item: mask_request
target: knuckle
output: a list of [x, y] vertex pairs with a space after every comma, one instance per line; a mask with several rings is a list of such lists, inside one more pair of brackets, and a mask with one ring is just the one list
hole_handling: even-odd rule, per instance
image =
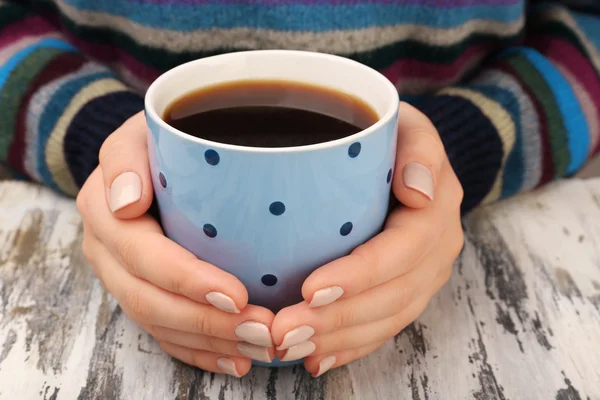
[[448, 267], [443, 269], [441, 276], [441, 283], [438, 289], [438, 290], [442, 287], [447, 283], [448, 283], [452, 275], [453, 269], [453, 264], [450, 264]]
[[112, 160], [118, 160], [120, 154], [123, 154], [123, 150], [124, 145], [123, 141], [119, 139], [113, 134], [109, 136], [104, 142], [100, 149], [99, 154], [99, 162], [101, 166], [106, 166], [106, 164]]
[[351, 310], [347, 309], [344, 309], [334, 314], [333, 322], [333, 326], [334, 330], [338, 330], [347, 326], [350, 325], [353, 319], [353, 315]]
[[137, 251], [137, 243], [135, 238], [130, 236], [123, 236], [116, 241], [116, 249], [119, 256], [127, 271], [131, 274], [137, 277], [140, 277], [139, 272], [139, 262], [136, 257]]
[[152, 315], [150, 306], [143, 296], [141, 289], [131, 289], [126, 292], [125, 297], [125, 302], [128, 307], [134, 315], [134, 319], [145, 322], [150, 322], [152, 319]]
[[193, 332], [200, 333], [208, 336], [212, 336], [213, 330], [212, 326], [209, 320], [204, 312], [199, 312], [195, 317], [191, 327]]
[[327, 351], [344, 349], [348, 349], [356, 347], [355, 344], [347, 330], [341, 330], [336, 337], [334, 342], [328, 347], [332, 347]]
[[420, 137], [418, 138], [427, 142], [427, 146], [428, 154], [432, 154], [438, 159], [442, 159], [446, 157], [446, 151], [437, 131], [433, 126], [431, 131], [425, 130], [423, 129], [415, 131], [414, 135]]
[[359, 262], [361, 270], [367, 272], [362, 275], [362, 284], [364, 288], [369, 288], [373, 286], [373, 281], [379, 270], [380, 263], [379, 256], [375, 252], [366, 250], [365, 245], [361, 245], [356, 248], [352, 254], [359, 259]]
[[[452, 210], [460, 210], [464, 197], [464, 190], [462, 185], [452, 169], [452, 176], [451, 193], [454, 195], [449, 196], [449, 203]], [[448, 168], [452, 168], [448, 162]]]
[[85, 235], [82, 241], [82, 251], [85, 258], [90, 262], [93, 258], [93, 254], [92, 245], [89, 238], [86, 238], [87, 235]]
[[391, 297], [391, 301], [393, 312], [401, 313], [410, 303], [413, 296], [413, 292], [411, 288], [403, 286], [396, 290], [392, 291]]
[[166, 336], [165, 331], [156, 326], [152, 325], [146, 327], [146, 329], [151, 336], [154, 337], [155, 341], [162, 342], [166, 341]]
[[391, 336], [394, 336], [401, 332], [410, 322], [409, 320], [408, 322], [406, 317], [403, 313], [399, 313], [392, 318], [392, 325], [393, 335]]
[[219, 340], [216, 338], [212, 336], [206, 336], [205, 339], [205, 347], [206, 351], [212, 352], [215, 353], [219, 353]]
[[464, 198], [464, 190], [462, 186], [458, 180], [458, 178], [456, 178], [456, 187], [457, 185], [456, 192], [456, 200], [459, 208], [462, 203]]
[[194, 293], [201, 293], [201, 290], [195, 291], [190, 288], [191, 280], [177, 273], [172, 273], [168, 278], [168, 287], [170, 292], [177, 294], [190, 298]]
[[454, 239], [454, 244], [452, 247], [452, 252], [451, 254], [453, 258], [453, 261], [460, 256], [461, 253], [464, 247], [465, 240], [464, 236], [464, 232], [461, 226], [456, 233], [457, 234], [453, 235]]
[[88, 205], [88, 201], [87, 192], [84, 187], [78, 194], [76, 198], [76, 206], [81, 215], [84, 217], [87, 215]]

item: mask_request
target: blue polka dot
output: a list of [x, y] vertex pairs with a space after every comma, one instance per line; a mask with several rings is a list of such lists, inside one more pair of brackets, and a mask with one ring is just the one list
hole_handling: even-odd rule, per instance
[[388, 172], [387, 177], [387, 183], [389, 184], [392, 178], [392, 170], [391, 168]]
[[351, 158], [355, 158], [360, 154], [361, 150], [361, 146], [360, 142], [355, 142], [350, 146], [348, 150], [348, 154]]
[[285, 205], [281, 202], [277, 201], [272, 203], [269, 208], [270, 211], [272, 215], [278, 216], [282, 215], [285, 211], [286, 210]]
[[220, 163], [220, 157], [219, 155], [215, 150], [210, 149], [205, 152], [205, 159], [207, 163], [214, 166]]
[[159, 174], [159, 180], [162, 187], [165, 188], [167, 187], [167, 183], [166, 178], [162, 172], [160, 173]]
[[215, 227], [212, 225], [210, 224], [206, 224], [203, 226], [203, 230], [207, 237], [213, 238], [217, 236], [217, 231]]
[[350, 222], [346, 222], [345, 225], [344, 223], [340, 229], [340, 233], [342, 236], [346, 236], [350, 234], [353, 228], [353, 224]]
[[266, 286], [272, 286], [276, 285], [278, 281], [277, 277], [271, 274], [267, 274], [263, 276], [262, 275], [261, 282]]

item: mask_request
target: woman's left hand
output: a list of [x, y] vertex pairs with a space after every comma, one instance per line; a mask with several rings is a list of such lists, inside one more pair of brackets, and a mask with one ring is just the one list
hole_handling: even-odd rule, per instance
[[374, 351], [416, 319], [424, 310], [432, 297], [450, 278], [453, 263], [463, 247], [463, 232], [460, 219], [460, 207], [463, 195], [462, 188], [449, 162], [436, 129], [427, 117], [410, 105], [402, 103], [400, 111], [398, 149], [393, 186], [393, 193], [405, 207], [400, 206], [391, 213], [382, 232], [347, 256], [334, 261], [318, 269], [307, 278], [301, 290], [306, 301], [281, 310], [274, 319], [271, 332], [278, 349], [278, 356], [285, 362], [305, 357], [305, 367], [316, 378], [328, 370], [348, 363]]

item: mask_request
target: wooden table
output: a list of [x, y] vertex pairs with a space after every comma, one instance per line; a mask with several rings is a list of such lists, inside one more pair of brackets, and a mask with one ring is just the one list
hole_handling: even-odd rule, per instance
[[273, 370], [256, 368], [242, 380], [202, 372], [172, 360], [160, 350], [152, 338], [129, 321], [93, 276], [80, 251], [81, 225], [74, 203], [37, 186], [20, 182], [0, 182], [0, 398], [13, 400], [42, 399], [322, 399], [478, 399], [600, 399], [600, 180], [573, 180], [475, 212], [466, 219], [466, 245], [449, 284], [436, 296], [420, 319], [373, 355], [314, 380], [300, 367]]

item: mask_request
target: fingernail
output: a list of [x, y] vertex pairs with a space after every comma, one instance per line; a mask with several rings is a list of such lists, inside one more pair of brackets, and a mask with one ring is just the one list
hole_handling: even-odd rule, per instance
[[312, 327], [307, 325], [303, 325], [294, 329], [290, 331], [284, 336], [282, 344], [276, 349], [280, 350], [285, 350], [309, 339], [314, 335], [315, 331]]
[[316, 348], [314, 342], [308, 340], [296, 345], [289, 348], [284, 356], [281, 360], [285, 362], [288, 361], [298, 360], [307, 356], [314, 352]]
[[208, 302], [215, 307], [223, 311], [231, 313], [240, 313], [240, 311], [237, 307], [234, 301], [229, 297], [222, 293], [218, 292], [208, 292], [205, 297]]
[[406, 165], [403, 171], [403, 177], [405, 186], [421, 193], [431, 200], [434, 198], [434, 185], [432, 173], [425, 165], [414, 162]]
[[241, 342], [237, 346], [239, 352], [243, 355], [254, 360], [270, 363], [272, 360], [267, 348], [259, 346], [254, 345], [249, 343]]
[[240, 374], [238, 373], [236, 365], [234, 361], [228, 358], [221, 357], [223, 358], [217, 358], [217, 365], [218, 367], [222, 372], [239, 378]]
[[140, 177], [135, 172], [125, 172], [115, 178], [110, 188], [110, 207], [112, 212], [115, 212], [127, 206], [140, 200], [142, 193], [142, 185]]
[[334, 286], [319, 290], [315, 292], [311, 301], [309, 305], [310, 308], [314, 308], [330, 304], [339, 298], [344, 294], [344, 290], [338, 286]]
[[249, 321], [241, 324], [236, 328], [234, 332], [237, 337], [241, 340], [260, 346], [267, 347], [273, 347], [271, 336], [269, 329], [266, 325], [257, 322]]
[[337, 360], [335, 356], [329, 356], [324, 358], [320, 361], [319, 366], [317, 373], [313, 375], [313, 378], [316, 378], [322, 375], [326, 372], [331, 369], [331, 367], [335, 364]]

